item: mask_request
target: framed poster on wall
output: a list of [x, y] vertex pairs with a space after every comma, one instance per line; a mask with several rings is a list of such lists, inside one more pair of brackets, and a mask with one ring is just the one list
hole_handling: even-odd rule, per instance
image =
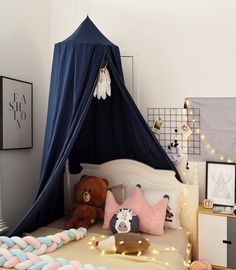
[[235, 202], [235, 192], [236, 184], [235, 186], [236, 170], [236, 164], [234, 163], [216, 162], [211, 161], [207, 161], [206, 164], [206, 199], [208, 199], [212, 200], [215, 205], [234, 206]]
[[0, 149], [4, 150], [11, 149], [16, 149], [33, 148], [33, 101], [33, 85], [32, 83], [19, 80], [2, 76], [0, 76]]

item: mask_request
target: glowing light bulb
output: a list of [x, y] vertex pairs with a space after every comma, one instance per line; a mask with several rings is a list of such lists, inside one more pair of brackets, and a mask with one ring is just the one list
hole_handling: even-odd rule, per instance
[[215, 153], [215, 150], [213, 149], [212, 148], [211, 153]]
[[230, 163], [233, 161], [230, 159], [228, 159], [227, 162]]
[[201, 139], [204, 140], [205, 139], [205, 135], [201, 135]]
[[208, 143], [206, 146], [207, 150], [210, 146]]
[[223, 162], [224, 158], [223, 155], [222, 157], [221, 155], [220, 160], [222, 160]]

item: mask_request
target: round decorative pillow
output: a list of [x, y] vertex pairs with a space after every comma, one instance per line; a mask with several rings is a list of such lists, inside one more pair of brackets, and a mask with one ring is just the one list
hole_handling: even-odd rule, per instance
[[211, 264], [205, 261], [193, 261], [190, 266], [190, 270], [210, 270], [212, 269]]
[[138, 215], [132, 210], [127, 208], [120, 208], [112, 217], [110, 223], [110, 228], [113, 234], [120, 233], [125, 233], [132, 232], [137, 233], [139, 230], [139, 225], [140, 223]]

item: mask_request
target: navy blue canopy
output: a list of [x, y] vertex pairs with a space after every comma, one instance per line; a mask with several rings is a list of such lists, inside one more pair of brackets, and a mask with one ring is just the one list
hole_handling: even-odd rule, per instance
[[[122, 158], [138, 160], [155, 168], [175, 170], [178, 179], [179, 174], [165, 152], [161, 147], [136, 106], [124, 84], [119, 48], [108, 40], [97, 28], [91, 20], [87, 17], [73, 34], [65, 40], [55, 44], [52, 70], [44, 148], [42, 160], [40, 180], [34, 203], [22, 220], [9, 235], [15, 235], [31, 231], [40, 226], [46, 225], [64, 214], [63, 188], [63, 176], [65, 163], [68, 158], [71, 173], [80, 173], [80, 162], [99, 164], [108, 161]], [[106, 61], [111, 77], [111, 97], [107, 97], [105, 100], [94, 98], [93, 94], [99, 72]]]

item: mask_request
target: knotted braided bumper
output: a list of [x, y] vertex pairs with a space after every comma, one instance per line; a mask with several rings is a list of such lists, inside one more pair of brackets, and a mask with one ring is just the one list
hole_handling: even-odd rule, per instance
[[107, 268], [102, 266], [97, 268], [90, 264], [81, 265], [79, 261], [73, 260], [69, 261], [65, 259], [61, 258], [53, 259], [51, 256], [47, 255], [38, 256], [33, 253], [26, 253], [21, 250], [17, 249], [9, 250], [2, 248], [0, 248], [0, 266], [7, 268], [14, 268], [20, 270], [107, 270]]
[[54, 259], [48, 255], [37, 256], [46, 253], [52, 252], [63, 245], [71, 241], [76, 240], [82, 239], [86, 235], [87, 231], [85, 228], [80, 228], [78, 229], [73, 229], [67, 230], [51, 235], [44, 237], [40, 237], [26, 236], [22, 238], [15, 236], [10, 238], [5, 236], [0, 236], [0, 266], [7, 268], [14, 268], [20, 270], [109, 270], [105, 267], [101, 267], [95, 268], [92, 264], [87, 264], [81, 265], [80, 261], [73, 260], [69, 261], [65, 259], [61, 258]]
[[31, 252], [37, 255], [39, 255], [52, 252], [56, 250], [56, 249], [69, 242], [74, 240], [78, 240], [82, 238], [86, 235], [87, 231], [86, 229], [81, 227], [82, 228], [65, 230], [54, 235], [50, 235], [43, 237], [38, 237], [36, 238], [32, 236], [26, 236], [22, 238], [15, 236], [10, 238], [5, 236], [0, 236], [0, 248], [9, 249], [7, 250], [15, 249], [19, 249], [23, 251], [24, 252]]

